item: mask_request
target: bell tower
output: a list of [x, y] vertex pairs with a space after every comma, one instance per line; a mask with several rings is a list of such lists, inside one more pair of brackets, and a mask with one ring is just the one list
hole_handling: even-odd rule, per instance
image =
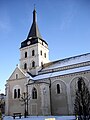
[[33, 16], [33, 20], [32, 25], [30, 29], [29, 33], [26, 40], [21, 43], [20, 52], [20, 68], [25, 72], [29, 72], [33, 75], [37, 75], [39, 70], [42, 68], [43, 64], [48, 63], [49, 61], [49, 55], [48, 55], [49, 53], [48, 46], [47, 42], [43, 39], [40, 33], [38, 27], [37, 22], [36, 18], [37, 20], [36, 11], [34, 7]]

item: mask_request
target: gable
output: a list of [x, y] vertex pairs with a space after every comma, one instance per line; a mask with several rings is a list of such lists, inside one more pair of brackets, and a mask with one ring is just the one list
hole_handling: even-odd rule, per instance
[[16, 79], [25, 78], [26, 77], [24, 73], [17, 67], [16, 68], [9, 78], [8, 80], [12, 80]]

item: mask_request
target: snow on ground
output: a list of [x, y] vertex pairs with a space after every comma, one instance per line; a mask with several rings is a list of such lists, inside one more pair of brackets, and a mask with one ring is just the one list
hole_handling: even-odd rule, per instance
[[[75, 120], [75, 117], [73, 116], [30, 116], [26, 118], [23, 117], [20, 119], [18, 117], [14, 119], [16, 120], [46, 120], [44, 119], [49, 120]], [[13, 117], [9, 116], [5, 116], [3, 120], [13, 120]], [[53, 118], [55, 119], [50, 119]]]

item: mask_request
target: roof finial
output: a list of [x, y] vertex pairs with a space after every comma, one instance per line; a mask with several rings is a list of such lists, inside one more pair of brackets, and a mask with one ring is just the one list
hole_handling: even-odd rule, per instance
[[16, 64], [16, 67], [18, 67], [18, 64]]
[[34, 3], [34, 9], [35, 11], [36, 6]]
[[33, 17], [33, 22], [30, 30], [28, 35], [27, 39], [30, 39], [32, 37], [33, 38], [37, 37], [42, 39], [42, 37], [41, 36], [38, 28], [36, 15], [35, 4], [34, 4]]
[[33, 23], [36, 22], [36, 12], [35, 5], [34, 3], [34, 7], [33, 16]]

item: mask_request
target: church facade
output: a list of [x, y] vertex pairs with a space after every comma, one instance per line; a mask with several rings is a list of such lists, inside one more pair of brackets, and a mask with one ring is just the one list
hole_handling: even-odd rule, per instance
[[15, 67], [15, 69], [7, 81], [6, 86], [6, 91], [5, 114], [8, 115], [13, 115], [13, 113], [18, 112], [24, 114], [25, 107], [24, 103], [22, 103], [20, 99], [23, 94], [27, 96], [26, 105], [26, 110], [28, 113], [28, 115], [73, 115], [74, 113], [74, 106], [75, 92], [77, 88], [77, 82], [79, 77], [82, 77], [89, 88], [90, 88], [90, 53], [85, 54], [71, 57], [55, 61], [49, 61], [49, 51], [47, 42], [43, 39], [39, 31], [36, 19], [36, 11], [34, 8], [33, 15], [33, 21], [28, 35], [26, 39], [21, 43], [20, 52], [20, 65]]

